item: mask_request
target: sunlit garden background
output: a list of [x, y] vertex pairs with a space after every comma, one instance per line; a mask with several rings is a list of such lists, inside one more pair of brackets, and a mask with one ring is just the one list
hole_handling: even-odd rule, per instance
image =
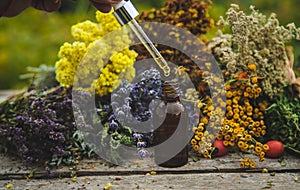
[[[86, 0], [78, 0], [74, 1], [68, 0], [64, 0], [61, 8], [59, 12], [51, 13], [47, 13], [35, 10], [32, 8], [27, 9], [21, 14], [12, 18], [0, 18], [0, 89], [21, 89], [27, 87], [30, 82], [28, 79], [28, 72], [32, 71], [31, 67], [38, 67], [41, 65], [49, 66], [51, 68], [43, 67], [45, 69], [51, 69], [58, 59], [57, 54], [61, 45], [65, 42], [71, 40], [70, 27], [76, 23], [86, 20], [95, 20], [95, 8]], [[225, 12], [229, 7], [231, 3], [238, 3], [242, 10], [248, 10], [249, 5], [254, 5], [261, 12], [268, 15], [272, 12], [276, 13], [281, 24], [284, 25], [291, 22], [295, 22], [296, 26], [300, 27], [300, 18], [298, 0], [243, 0], [239, 1], [235, 0], [213, 0], [213, 5], [210, 9], [211, 17], [218, 21], [220, 15], [224, 15]], [[166, 0], [151, 0], [147, 1], [141, 0], [132, 0], [140, 12], [145, 10], [149, 10], [153, 8], [161, 8]], [[295, 57], [295, 68], [299, 67], [300, 42], [293, 42]], [[212, 29], [207, 36], [209, 38], [214, 35], [216, 30]]]

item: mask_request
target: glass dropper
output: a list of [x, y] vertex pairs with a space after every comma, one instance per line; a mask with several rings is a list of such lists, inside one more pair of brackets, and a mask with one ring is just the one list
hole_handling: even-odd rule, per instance
[[131, 2], [130, 0], [122, 0], [121, 2], [115, 5], [114, 6], [114, 15], [118, 21], [122, 26], [126, 24], [128, 24], [130, 28], [134, 33], [147, 50], [153, 58], [154, 60], [163, 71], [165, 76], [169, 76], [170, 74], [170, 67], [169, 67], [167, 62], [162, 56], [160, 53], [146, 34], [139, 24], [135, 19], [135, 18], [139, 13]]

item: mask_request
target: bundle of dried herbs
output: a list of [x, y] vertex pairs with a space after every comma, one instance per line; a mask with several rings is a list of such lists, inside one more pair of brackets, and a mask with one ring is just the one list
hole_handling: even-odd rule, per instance
[[290, 23], [285, 27], [280, 25], [275, 13], [273, 13], [268, 17], [256, 10], [254, 6], [250, 6], [251, 13], [247, 14], [239, 8], [239, 6], [233, 3], [226, 13], [226, 18], [221, 17], [220, 21], [217, 23], [221, 26], [230, 27], [232, 33], [223, 34], [220, 30], [218, 33], [211, 41], [209, 45], [220, 64], [220, 65], [225, 71], [226, 76], [229, 80], [233, 78], [239, 78], [248, 79], [255, 76], [257, 77], [264, 93], [268, 98], [272, 99], [281, 96], [283, 92], [283, 88], [288, 85], [290, 76], [287, 68], [290, 68], [290, 64], [286, 49], [286, 44], [294, 39], [299, 40], [300, 38], [300, 29], [296, 27], [294, 23]]
[[285, 88], [285, 94], [282, 98], [275, 100], [277, 101], [267, 108], [266, 123], [269, 127], [268, 128], [266, 140], [267, 139], [271, 140], [274, 139], [282, 141], [287, 151], [300, 155], [300, 121], [299, 117], [300, 109], [300, 98], [293, 98], [289, 91]]
[[150, 11], [141, 13], [139, 20], [143, 22], [157, 22], [170, 24], [184, 29], [199, 37], [207, 32], [211, 27], [214, 23], [213, 19], [209, 17], [208, 10], [212, 3], [210, 0], [169, 0], [165, 3], [164, 7], [159, 10], [153, 9]]
[[32, 90], [18, 95], [1, 103], [0, 108], [0, 148], [6, 153], [18, 157], [26, 164], [50, 162], [50, 165], [59, 165], [62, 163], [69, 164], [73, 164], [75, 161], [83, 156], [91, 156], [93, 151], [87, 147], [78, 132], [74, 123], [74, 119], [72, 107], [71, 88], [57, 87], [49, 90], [44, 89], [40, 91]]

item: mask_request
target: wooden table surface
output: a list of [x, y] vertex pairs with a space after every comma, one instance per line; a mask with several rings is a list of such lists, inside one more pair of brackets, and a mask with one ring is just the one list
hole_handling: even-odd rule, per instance
[[[263, 162], [257, 164], [257, 169], [241, 169], [238, 163], [242, 160], [240, 156], [236, 154], [230, 154], [224, 157], [209, 159], [203, 158], [196, 162], [190, 159], [188, 164], [182, 167], [176, 168], [166, 168], [160, 167], [154, 164], [151, 158], [140, 160], [140, 159], [129, 161], [124, 165], [111, 167], [103, 159], [96, 159], [84, 160], [77, 165], [76, 180], [72, 180], [71, 175], [72, 170], [68, 167], [64, 166], [52, 170], [50, 175], [42, 168], [26, 168], [18, 160], [14, 160], [1, 154], [0, 158], [2, 161], [0, 165], [0, 189], [9, 183], [13, 184], [15, 189], [103, 189], [105, 186], [111, 189], [178, 189], [186, 188], [191, 189], [280, 189], [300, 189], [300, 158], [289, 155], [285, 155], [281, 162], [277, 159], [267, 159]], [[34, 173], [30, 179], [25, 179], [30, 173]], [[250, 155], [245, 155], [253, 158], [255, 162], [257, 157]]]

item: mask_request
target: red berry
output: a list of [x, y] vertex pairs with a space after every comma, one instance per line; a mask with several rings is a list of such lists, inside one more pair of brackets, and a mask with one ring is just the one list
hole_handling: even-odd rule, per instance
[[222, 140], [217, 140], [211, 145], [217, 149], [217, 151], [215, 155], [216, 156], [222, 156], [226, 155], [228, 150], [226, 146], [225, 147]]
[[265, 143], [269, 146], [269, 150], [266, 151], [266, 156], [272, 158], [277, 158], [281, 156], [282, 155], [284, 151], [284, 147], [282, 142], [276, 140], [272, 140]]

